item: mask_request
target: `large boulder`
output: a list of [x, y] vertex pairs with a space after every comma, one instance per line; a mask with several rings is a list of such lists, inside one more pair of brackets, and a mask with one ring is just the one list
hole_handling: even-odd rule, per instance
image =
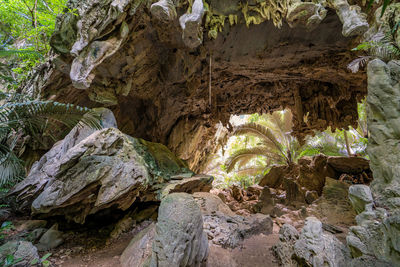
[[[164, 145], [130, 137], [115, 128], [107, 128], [90, 133], [87, 129], [79, 130], [75, 128], [64, 140], [57, 144], [36, 163], [27, 178], [15, 187], [12, 191], [21, 202], [21, 206], [27, 206], [31, 203], [32, 213], [43, 216], [63, 215], [67, 218], [78, 223], [83, 223], [87, 215], [92, 214], [111, 207], [115, 209], [125, 210], [129, 208], [135, 200], [144, 201], [160, 201], [161, 193], [171, 180], [177, 177], [182, 180], [193, 175], [191, 171], [187, 169], [184, 163], [173, 155]], [[190, 179], [188, 184], [181, 182], [174, 187], [182, 191], [189, 190], [193, 193], [196, 189], [207, 190], [213, 178], [208, 176], [204, 178]]]
[[159, 211], [158, 221], [156, 225], [156, 231], [153, 243], [153, 248], [150, 266], [158, 267], [177, 266], [200, 266], [206, 263], [208, 254], [208, 245], [207, 236], [203, 231], [203, 218], [199, 207], [191, 195], [184, 193], [174, 193], [167, 196], [162, 200]]
[[156, 229], [154, 222], [144, 229], [137, 234], [131, 241], [120, 257], [120, 262], [123, 267], [140, 267], [144, 266], [149, 265], [151, 257], [152, 251], [152, 244], [154, 239], [155, 233], [155, 227]]
[[193, 194], [194, 197], [201, 209], [204, 223], [204, 230], [207, 235], [210, 242], [215, 245], [225, 248], [234, 248], [242, 244], [244, 240], [253, 236], [261, 234], [267, 235], [272, 233], [273, 223], [270, 216], [258, 213], [259, 214], [251, 214], [247, 216], [236, 215], [219, 197], [213, 194], [204, 192], [198, 192]]
[[350, 255], [345, 245], [342, 244], [337, 238], [330, 234], [323, 231], [322, 223], [314, 217], [308, 217], [300, 234], [296, 230], [296, 229], [288, 225], [281, 228], [280, 233], [280, 240], [274, 249], [280, 263], [286, 266], [329, 266], [336, 267], [347, 266], [350, 261]]
[[31, 242], [23, 241], [11, 241], [6, 243], [0, 247], [0, 263], [4, 263], [7, 257], [10, 261], [11, 257], [14, 263], [7, 266], [22, 267], [31, 266], [31, 262], [35, 260], [38, 261], [39, 257], [37, 249]]

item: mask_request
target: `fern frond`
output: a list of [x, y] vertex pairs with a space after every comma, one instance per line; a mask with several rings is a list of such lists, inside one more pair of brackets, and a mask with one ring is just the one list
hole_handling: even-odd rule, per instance
[[231, 172], [237, 163], [242, 160], [248, 160], [253, 158], [256, 156], [263, 156], [268, 158], [276, 162], [280, 162], [284, 161], [281, 155], [278, 154], [270, 150], [269, 148], [265, 147], [256, 147], [252, 148], [249, 148], [241, 149], [232, 154], [227, 160], [225, 164], [226, 166], [227, 173]]
[[281, 151], [282, 153], [282, 149], [281, 145], [274, 135], [272, 131], [262, 125], [255, 123], [246, 123], [248, 124], [241, 125], [236, 128], [233, 134], [234, 135], [252, 135], [258, 137], [264, 141], [265, 143], [273, 145], [277, 149]]
[[360, 67], [364, 67], [369, 61], [371, 58], [371, 56], [361, 56], [355, 59], [347, 65], [347, 68], [354, 73], [357, 73], [359, 71]]
[[22, 49], [24, 50], [0, 50], [0, 58], [3, 57], [11, 57], [13, 56], [21, 58], [27, 57], [30, 58], [41, 58], [42, 60], [43, 56], [39, 53], [35, 51], [29, 50]]

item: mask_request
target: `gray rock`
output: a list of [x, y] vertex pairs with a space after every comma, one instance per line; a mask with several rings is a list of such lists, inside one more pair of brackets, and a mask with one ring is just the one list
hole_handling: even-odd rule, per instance
[[288, 8], [287, 17], [287, 21], [290, 27], [296, 27], [297, 25], [301, 25], [305, 26], [308, 30], [312, 30], [316, 28], [321, 21], [326, 17], [327, 11], [321, 4], [317, 4], [309, 2], [296, 1], [292, 1]]
[[363, 34], [368, 30], [369, 26], [366, 15], [363, 13], [361, 13], [361, 8], [356, 5], [350, 6], [346, 0], [334, 0], [333, 5], [336, 10], [338, 16], [343, 24], [343, 28], [342, 32], [343, 36], [347, 37], [354, 36], [359, 36]]
[[349, 198], [352, 205], [357, 214], [359, 214], [365, 210], [367, 205], [369, 205], [373, 204], [373, 198], [369, 187], [365, 185], [351, 185], [349, 189]]
[[202, 44], [203, 39], [202, 22], [203, 16], [205, 12], [203, 2], [202, 0], [194, 0], [192, 7], [192, 13], [182, 15], [179, 19], [179, 22], [183, 32], [182, 34], [182, 38], [186, 46], [190, 48], [195, 48]]
[[[141, 197], [143, 201], [152, 201], [160, 199], [161, 191], [168, 183], [172, 176], [184, 173], [191, 173], [182, 161], [178, 159], [163, 145], [133, 138], [124, 134], [115, 128], [108, 128], [91, 133], [81, 132], [74, 136], [70, 135], [47, 153], [43, 157], [34, 167], [26, 179], [13, 190], [13, 194], [17, 194], [23, 205], [28, 205], [34, 196], [31, 209], [34, 214], [51, 215], [62, 215], [78, 223], [83, 223], [87, 215], [112, 207], [124, 210], [128, 209], [137, 198]], [[211, 183], [212, 179], [208, 177], [207, 181]], [[71, 133], [76, 132], [75, 128]]]
[[234, 248], [240, 245], [245, 239], [255, 235], [262, 234], [269, 235], [272, 231], [273, 223], [270, 216], [262, 214], [252, 214], [246, 217], [237, 215], [231, 211], [229, 207], [217, 196], [210, 193], [198, 192], [193, 194], [194, 197], [201, 209], [203, 216], [204, 226], [204, 230], [207, 235], [209, 240], [214, 244], [226, 248]]
[[159, 0], [159, 1], [151, 5], [150, 10], [152, 15], [159, 20], [163, 22], [167, 22], [175, 20], [177, 18], [177, 14], [174, 2], [171, 0]]
[[284, 224], [279, 231], [279, 242], [272, 248], [279, 262], [282, 266], [293, 267], [298, 266], [296, 262], [292, 257], [294, 250], [294, 246], [299, 238], [299, 234], [297, 230], [293, 226], [289, 224]]
[[47, 232], [43, 234], [38, 243], [36, 246], [39, 251], [45, 251], [56, 248], [64, 242], [63, 233], [60, 231], [58, 231], [58, 225], [54, 224]]
[[206, 262], [208, 254], [208, 243], [206, 234], [203, 231], [203, 221], [200, 209], [196, 202], [191, 195], [184, 193], [174, 193], [167, 196], [162, 200], [159, 211], [158, 221], [156, 225], [156, 232], [153, 244], [153, 251], [150, 266], [158, 266], [162, 267], [173, 266], [200, 266]]
[[18, 262], [11, 266], [18, 267], [23, 267], [30, 266], [33, 260], [39, 260], [39, 256], [36, 248], [31, 242], [23, 241], [11, 241], [6, 243], [0, 247], [0, 262], [3, 263], [8, 255], [13, 255], [14, 261], [19, 260]]
[[349, 253], [346, 247], [334, 236], [323, 232], [322, 229], [322, 223], [314, 217], [308, 217], [306, 220], [298, 241], [295, 243], [294, 252], [299, 263], [302, 262], [309, 266], [330, 266], [335, 267], [346, 266], [350, 259]]
[[139, 232], [131, 241], [120, 257], [120, 262], [123, 267], [139, 267], [146, 266], [146, 264], [149, 264], [152, 252], [152, 245], [155, 234], [155, 224], [153, 223], [146, 228]]
[[350, 261], [350, 255], [346, 247], [334, 236], [328, 233], [323, 232], [322, 227], [322, 223], [314, 217], [307, 217], [304, 227], [299, 235], [295, 228], [289, 225], [284, 225], [280, 231], [280, 242], [274, 247], [274, 251], [283, 266], [316, 266], [320, 267], [325, 266], [339, 267], [348, 265]]
[[36, 243], [43, 235], [45, 233], [49, 230], [45, 228], [38, 228], [34, 230], [27, 235], [26, 240], [33, 243]]

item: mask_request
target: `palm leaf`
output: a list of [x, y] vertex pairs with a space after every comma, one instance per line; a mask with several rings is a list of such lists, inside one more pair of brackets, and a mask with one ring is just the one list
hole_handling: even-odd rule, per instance
[[361, 56], [355, 59], [347, 65], [347, 68], [353, 72], [353, 73], [357, 73], [358, 72], [360, 67], [364, 67], [369, 61], [371, 58], [371, 56]]
[[264, 143], [270, 145], [274, 146], [277, 149], [283, 154], [282, 147], [278, 140], [276, 138], [271, 130], [267, 128], [262, 125], [255, 123], [247, 123], [237, 127], [234, 132], [233, 135], [252, 135], [258, 137], [263, 140]]
[[261, 167], [256, 167], [241, 169], [236, 172], [238, 175], [242, 176], [246, 175], [249, 176], [253, 176], [260, 173], [265, 170], [267, 166], [259, 166]]
[[0, 50], [0, 58], [3, 57], [10, 57], [15, 56], [21, 58], [43, 58], [43, 56], [39, 53], [35, 51], [22, 49], [24, 50]]
[[281, 162], [282, 160], [282, 156], [270, 150], [269, 148], [265, 147], [252, 147], [254, 148], [249, 148], [241, 149], [232, 154], [226, 161], [225, 166], [226, 164], [226, 167], [227, 173], [231, 172], [235, 166], [239, 161], [252, 159], [256, 156], [263, 156], [268, 158], [276, 162]]

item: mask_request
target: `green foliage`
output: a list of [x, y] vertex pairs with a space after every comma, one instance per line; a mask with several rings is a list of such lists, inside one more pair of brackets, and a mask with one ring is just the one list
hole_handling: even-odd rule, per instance
[[[2, 0], [0, 5], [0, 81], [6, 85], [5, 88], [9, 90], [17, 87], [19, 82], [25, 79], [29, 71], [35, 66], [43, 60], [50, 48], [49, 41], [55, 27], [56, 16], [66, 9], [66, 0]], [[7, 63], [1, 60], [3, 57], [7, 57]]]
[[55, 141], [59, 139], [59, 126], [64, 125], [69, 129], [73, 127], [77, 124], [81, 126], [86, 125], [96, 129], [100, 128], [98, 114], [86, 108], [77, 106], [70, 104], [66, 104], [50, 101], [31, 100], [27, 99], [23, 96], [15, 94], [6, 94], [2, 93], [0, 98], [7, 99], [7, 103], [0, 107], [0, 187], [9, 186], [23, 178], [26, 174], [24, 163], [20, 158], [24, 152], [29, 141], [30, 146], [34, 143], [43, 144], [43, 137], [48, 136]]
[[13, 266], [19, 262], [23, 260], [20, 258], [16, 259], [13, 255], [7, 255], [5, 259], [4, 258], [4, 262], [0, 262], [1, 265], [0, 266], [5, 267], [9, 267]]
[[46, 260], [52, 255], [52, 253], [49, 253], [45, 254], [42, 258], [38, 259], [36, 259], [32, 260], [31, 265], [37, 265], [41, 266], [46, 267], [50, 266], [50, 261]]
[[[396, 2], [393, 0], [383, 0], [382, 7], [381, 16], [383, 16], [384, 12], [385, 14], [386, 9], [389, 5], [390, 4], [393, 2]], [[371, 8], [372, 4], [376, 1], [374, 0], [369, 0], [368, 7], [369, 8]]]

